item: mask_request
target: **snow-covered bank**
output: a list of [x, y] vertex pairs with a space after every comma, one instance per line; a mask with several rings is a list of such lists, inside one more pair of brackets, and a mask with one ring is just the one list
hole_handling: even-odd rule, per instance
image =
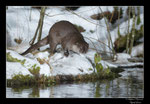
[[[28, 69], [35, 65], [35, 64], [40, 67], [40, 75], [50, 76], [63, 75], [74, 75], [72, 76], [78, 75], [82, 75], [89, 74], [93, 73], [94, 69], [91, 62], [87, 59], [88, 57], [82, 54], [78, 54], [70, 53], [71, 54], [67, 57], [64, 56], [62, 52], [58, 53], [56, 53], [51, 57], [50, 58], [49, 63], [52, 68], [51, 70], [49, 66], [45, 61], [42, 65], [38, 59], [38, 58], [46, 60], [48, 60], [48, 52], [41, 52], [37, 54], [34, 56], [31, 54], [24, 56], [19, 55], [18, 53], [11, 50], [7, 50], [7, 54], [9, 52], [11, 56], [20, 60], [26, 60], [24, 64], [22, 65], [21, 63], [17, 62], [6, 62], [6, 77], [7, 79], [11, 79], [14, 75], [20, 74], [24, 75], [28, 75], [28, 74], [32, 76], [32, 75]], [[116, 62], [108, 61], [101, 60], [101, 64], [103, 65], [104, 69], [108, 67], [108, 66], [111, 68], [128, 67], [133, 67], [139, 65], [143, 66], [143, 63], [133, 63], [128, 61], [127, 59], [131, 57], [129, 55], [124, 53], [119, 53], [121, 54], [117, 54], [118, 58], [118, 59]], [[92, 70], [89, 69], [91, 68]], [[93, 59], [92, 61], [94, 61]]]
[[[6, 62], [7, 67], [6, 68], [6, 75], [7, 79], [11, 79], [14, 75], [20, 74], [27, 75], [27, 74], [32, 75], [28, 69], [32, 67], [32, 66], [36, 64], [36, 65], [40, 67], [40, 75], [44, 74], [45, 76], [68, 75], [76, 75], [89, 74], [93, 73], [94, 70], [94, 69], [91, 63], [86, 57], [85, 55], [79, 54], [69, 53], [71, 54], [67, 57], [64, 56], [62, 52], [60, 53], [56, 53], [51, 57], [50, 58], [49, 63], [52, 68], [51, 70], [49, 66], [47, 63], [42, 64], [37, 60], [38, 58], [43, 59], [47, 61], [48, 59], [48, 52], [41, 52], [37, 54], [34, 56], [31, 54], [25, 55], [27, 56], [22, 56], [15, 52], [10, 50], [7, 50], [7, 54], [9, 52], [11, 56], [20, 60], [26, 60], [24, 64], [25, 65], [21, 65], [21, 63], [15, 62]], [[101, 63], [105, 69], [108, 65], [111, 69], [111, 67], [115, 67], [116, 68], [117, 66], [110, 63], [102, 60]], [[93, 70], [90, 70], [90, 68], [93, 69]]]

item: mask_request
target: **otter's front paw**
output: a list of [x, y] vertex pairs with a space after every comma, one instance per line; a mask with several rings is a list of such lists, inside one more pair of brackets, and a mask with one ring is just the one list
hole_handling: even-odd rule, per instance
[[64, 52], [64, 56], [68, 57], [69, 55], [69, 54], [68, 50]]

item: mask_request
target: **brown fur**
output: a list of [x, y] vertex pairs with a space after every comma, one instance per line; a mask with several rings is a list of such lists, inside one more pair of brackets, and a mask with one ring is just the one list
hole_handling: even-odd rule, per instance
[[27, 50], [23, 53], [20, 55], [24, 55], [28, 53], [33, 51], [33, 50], [37, 49], [42, 46], [49, 44], [50, 46], [50, 50], [51, 54], [54, 54], [56, 50], [56, 46], [59, 44], [61, 44], [64, 51], [64, 55], [66, 56], [70, 55], [69, 54], [68, 50], [69, 52], [70, 50], [78, 53], [86, 53], [88, 50], [89, 46], [87, 42], [86, 43], [82, 35], [76, 28], [73, 24], [67, 21], [60, 21], [56, 23], [51, 27], [51, 28], [47, 37], [46, 37], [40, 41], [33, 45]]

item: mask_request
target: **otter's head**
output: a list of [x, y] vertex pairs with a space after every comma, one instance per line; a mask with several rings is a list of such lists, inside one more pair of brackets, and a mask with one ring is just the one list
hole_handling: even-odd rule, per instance
[[74, 45], [73, 43], [72, 49], [74, 52], [81, 53], [86, 53], [88, 51], [89, 45], [89, 44], [84, 41], [77, 41], [77, 43], [76, 41]]

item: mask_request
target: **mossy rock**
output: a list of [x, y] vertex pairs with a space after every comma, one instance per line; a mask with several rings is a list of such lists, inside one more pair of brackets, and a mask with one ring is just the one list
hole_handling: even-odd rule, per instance
[[[100, 20], [105, 17], [106, 17], [109, 22], [113, 24], [119, 19], [117, 18], [123, 18], [122, 17], [123, 15], [123, 11], [121, 7], [120, 10], [120, 17], [119, 16], [119, 14], [118, 7], [114, 7], [114, 11], [112, 13], [109, 11], [107, 11], [100, 13], [92, 15], [90, 17], [95, 20]], [[111, 21], [110, 22], [110, 20], [111, 20]]]

